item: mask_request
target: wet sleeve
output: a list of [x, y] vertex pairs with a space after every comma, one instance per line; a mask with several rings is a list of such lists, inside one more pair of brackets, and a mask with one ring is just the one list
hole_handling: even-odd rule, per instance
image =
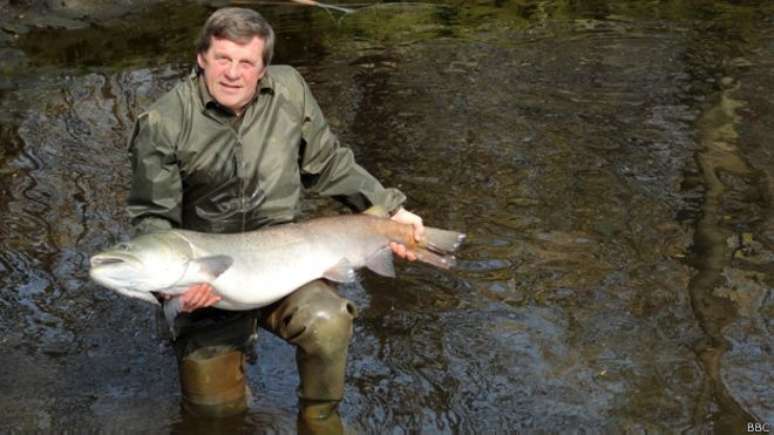
[[161, 128], [158, 112], [151, 111], [142, 114], [137, 120], [130, 140], [129, 147], [132, 175], [130, 192], [127, 207], [134, 235], [181, 226], [182, 183], [179, 169], [173, 147]]
[[330, 129], [319, 106], [305, 81], [301, 78], [303, 85], [303, 103], [304, 119], [302, 129], [302, 144], [300, 154], [300, 164], [304, 186], [309, 190], [325, 196], [331, 196], [357, 211], [362, 211], [372, 206], [379, 206], [388, 211], [395, 211], [405, 202], [406, 196], [395, 188], [384, 188], [378, 180], [355, 162], [353, 152], [348, 148], [341, 146], [337, 138]]

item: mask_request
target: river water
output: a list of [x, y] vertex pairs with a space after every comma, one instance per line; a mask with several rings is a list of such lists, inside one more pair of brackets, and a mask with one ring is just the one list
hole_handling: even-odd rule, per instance
[[[643, 432], [736, 433], [774, 426], [774, 212], [774, 152], [769, 144], [774, 134], [774, 6], [766, 1], [714, 1], [515, 0], [487, 2], [352, 4], [353, 15], [271, 2], [241, 2], [265, 14], [278, 32], [277, 62], [294, 64], [307, 78], [331, 125], [359, 161], [386, 185], [400, 187], [427, 224], [468, 233], [456, 270], [449, 272], [401, 262], [396, 280], [365, 273], [360, 284], [340, 289], [360, 308], [349, 359], [347, 391], [340, 410], [348, 430], [361, 433]], [[88, 282], [88, 256], [126, 236], [127, 220], [123, 209], [129, 181], [126, 141], [135, 115], [191, 70], [193, 37], [215, 3], [139, 3], [143, 6], [108, 15], [85, 9], [29, 11], [19, 21], [0, 23], [0, 387], [0, 431], [81, 430], [163, 432], [230, 431], [295, 432], [297, 378], [293, 349], [265, 332], [259, 339], [257, 364], [246, 367], [253, 396], [248, 414], [228, 421], [195, 421], [181, 412], [174, 356], [156, 337], [152, 308], [141, 302], [128, 300]], [[342, 211], [326, 199], [308, 198], [307, 216]]]

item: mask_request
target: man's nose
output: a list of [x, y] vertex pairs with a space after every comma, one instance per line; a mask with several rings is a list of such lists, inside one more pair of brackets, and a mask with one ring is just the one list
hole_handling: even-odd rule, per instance
[[239, 78], [238, 65], [238, 63], [234, 62], [232, 62], [228, 67], [225, 72], [228, 79], [235, 80]]

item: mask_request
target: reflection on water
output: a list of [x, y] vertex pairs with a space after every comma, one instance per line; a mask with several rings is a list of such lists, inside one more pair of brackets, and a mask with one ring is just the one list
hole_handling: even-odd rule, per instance
[[[599, 430], [604, 431], [736, 431], [748, 419], [773, 423], [771, 330], [774, 227], [769, 205], [774, 165], [765, 145], [774, 128], [769, 119], [772, 51], [771, 6], [766, 3], [514, 0], [468, 4], [348, 3], [358, 11], [349, 16], [285, 4], [255, 3], [279, 31], [278, 61], [297, 65], [311, 84], [333, 128], [383, 184], [400, 187], [427, 223], [469, 233], [455, 272], [445, 272], [414, 264], [400, 264], [397, 280], [365, 275], [362, 284], [340, 290], [361, 308], [350, 353], [349, 380], [341, 413], [353, 432], [470, 432]], [[35, 31], [18, 36], [12, 46], [25, 54], [3, 62], [0, 107], [0, 341], [1, 429], [42, 430], [65, 427], [161, 432], [295, 430], [297, 376], [292, 348], [265, 333], [259, 341], [259, 363], [247, 369], [253, 397], [248, 415], [226, 422], [197, 421], [181, 415], [174, 357], [155, 337], [151, 309], [94, 286], [86, 277], [88, 255], [126, 236], [125, 202], [129, 171], [125, 143], [135, 115], [189, 71], [193, 36], [213, 5], [167, 4], [80, 29]], [[711, 147], [722, 142], [738, 162], [737, 169], [720, 167]], [[311, 197], [307, 214], [335, 212], [329, 203]]]

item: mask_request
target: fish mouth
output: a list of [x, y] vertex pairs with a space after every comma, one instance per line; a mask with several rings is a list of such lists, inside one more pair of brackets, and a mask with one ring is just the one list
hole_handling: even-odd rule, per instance
[[122, 259], [114, 258], [97, 258], [91, 260], [91, 266], [94, 267], [104, 266], [109, 265], [120, 264], [126, 262]]
[[120, 288], [127, 286], [128, 277], [135, 275], [137, 270], [142, 268], [140, 263], [135, 259], [124, 254], [103, 253], [94, 256], [90, 258], [90, 266], [89, 275], [92, 280], [105, 287], [118, 290]]
[[93, 256], [90, 260], [90, 266], [89, 275], [95, 281], [107, 287], [115, 287], [122, 284], [126, 277], [133, 274], [137, 271], [142, 269], [142, 263], [132, 256], [120, 253], [104, 253]]
[[94, 256], [90, 260], [90, 264], [92, 268], [96, 268], [116, 266], [137, 266], [139, 262], [132, 256], [129, 256], [125, 254], [99, 254]]

